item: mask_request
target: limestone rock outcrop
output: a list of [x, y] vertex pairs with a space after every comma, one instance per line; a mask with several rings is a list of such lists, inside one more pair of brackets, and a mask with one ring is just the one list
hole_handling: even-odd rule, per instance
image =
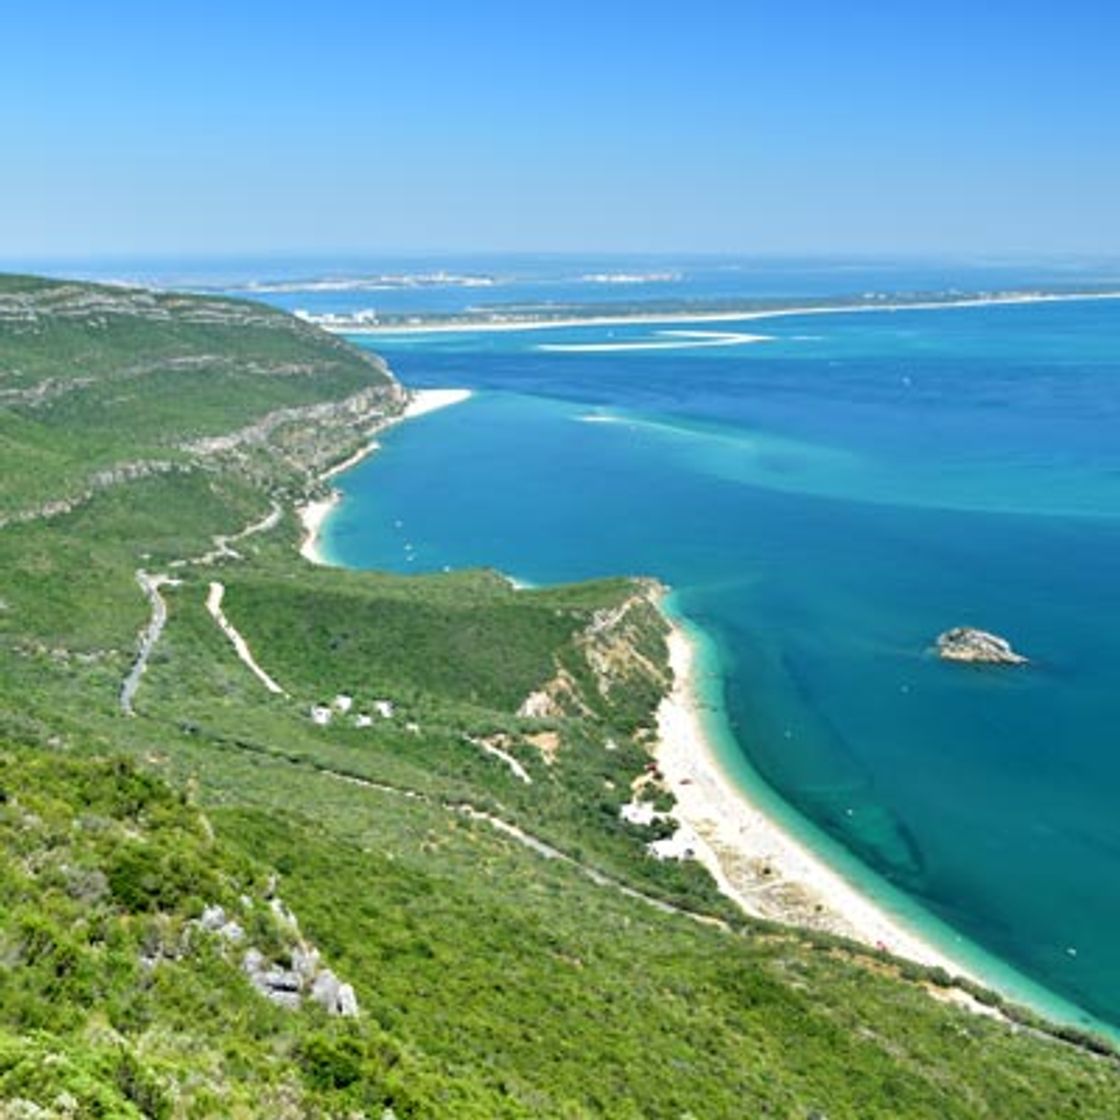
[[1026, 664], [1028, 659], [1015, 651], [1007, 640], [990, 632], [974, 628], [961, 626], [952, 628], [939, 635], [936, 645], [939, 656], [943, 660], [975, 663], [1017, 665]]
[[[333, 1016], [350, 1017], [359, 1015], [359, 1005], [352, 986], [339, 980], [332, 970], [323, 966], [319, 950], [302, 938], [296, 918], [280, 899], [273, 897], [269, 905], [288, 943], [288, 950], [279, 961], [271, 958], [254, 945], [247, 945], [241, 956], [242, 970], [259, 993], [272, 1002], [290, 1010], [297, 1010], [306, 999], [317, 1003]], [[208, 905], [194, 924], [230, 945], [243, 944], [247, 939], [245, 928], [229, 916], [221, 905]], [[252, 909], [252, 900], [243, 899], [243, 906]]]

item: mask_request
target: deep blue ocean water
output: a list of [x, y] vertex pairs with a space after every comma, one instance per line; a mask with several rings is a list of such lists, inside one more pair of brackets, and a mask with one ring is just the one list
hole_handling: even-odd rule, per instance
[[[409, 386], [471, 386], [473, 400], [389, 431], [382, 451], [339, 481], [348, 498], [327, 527], [326, 549], [341, 564], [410, 571], [484, 564], [534, 583], [617, 573], [652, 573], [675, 587], [677, 605], [718, 650], [720, 699], [737, 750], [773, 792], [867, 868], [973, 943], [1094, 1016], [1120, 1023], [1120, 305], [1102, 302], [799, 316], [738, 324], [602, 327], [509, 333], [377, 337], [372, 343]], [[962, 622], [1000, 631], [1033, 659], [1025, 670], [944, 665], [928, 652], [939, 631]], [[682, 330], [747, 331], [771, 335], [771, 341], [718, 347], [671, 332]], [[680, 344], [680, 349], [630, 349], [643, 342]]]

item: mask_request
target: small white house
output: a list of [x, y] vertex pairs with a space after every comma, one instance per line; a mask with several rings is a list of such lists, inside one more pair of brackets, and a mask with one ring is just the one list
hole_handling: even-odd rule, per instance
[[655, 818], [654, 802], [650, 801], [631, 801], [621, 806], [620, 815], [623, 820], [638, 826], [648, 826], [652, 824]]
[[691, 860], [696, 858], [697, 838], [694, 832], [686, 826], [680, 826], [671, 837], [655, 841], [647, 845], [647, 849], [651, 855], [660, 860]]

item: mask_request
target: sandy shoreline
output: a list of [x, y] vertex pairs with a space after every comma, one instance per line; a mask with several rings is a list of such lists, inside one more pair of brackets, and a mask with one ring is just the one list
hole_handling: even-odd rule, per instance
[[865, 896], [757, 806], [723, 771], [704, 727], [695, 686], [696, 652], [692, 641], [678, 622], [671, 619], [668, 643], [675, 684], [658, 711], [659, 741], [655, 756], [666, 783], [677, 799], [674, 814], [684, 828], [688, 845], [713, 876], [722, 891], [753, 916], [842, 935], [925, 965], [942, 967], [954, 975], [970, 974]]
[[384, 335], [531, 331], [570, 328], [574, 327], [742, 322], [808, 315], [887, 312], [1120, 299], [1120, 292], [1093, 293], [1013, 293], [1005, 296], [973, 297], [941, 301], [891, 302], [735, 311], [689, 312], [691, 311], [603, 315], [590, 314], [545, 320], [533, 319], [488, 320], [432, 323], [350, 324], [312, 320], [328, 332], [349, 335]]
[[[695, 681], [697, 651], [683, 626], [669, 616], [669, 653], [675, 684], [658, 711], [659, 741], [655, 758], [667, 784], [677, 799], [675, 814], [682, 826], [681, 839], [712, 874], [721, 890], [751, 915], [842, 935], [923, 964], [940, 966], [953, 973], [968, 975], [962, 968], [870, 900], [764, 812], [723, 771], [703, 723]], [[312, 564], [328, 563], [320, 548], [322, 526], [341, 500], [341, 492], [333, 490], [324, 497], [306, 503], [297, 511], [305, 534], [299, 553]], [[417, 390], [394, 424], [469, 399], [469, 389]], [[367, 446], [321, 475], [324, 482], [357, 464], [380, 446], [374, 439]]]
[[[302, 557], [312, 563], [322, 565], [328, 562], [321, 549], [322, 528], [327, 519], [342, 499], [341, 491], [332, 489], [326, 497], [313, 500], [298, 508], [297, 514], [304, 533], [299, 552]], [[425, 389], [413, 392], [406, 407], [400, 415], [389, 422], [390, 424], [416, 418], [438, 409], [465, 401], [473, 394], [469, 389]], [[379, 442], [371, 439], [368, 444], [350, 457], [333, 466], [319, 477], [321, 482], [328, 481], [359, 463], [379, 448]]]
[[[846, 879], [755, 802], [724, 769], [703, 718], [697, 681], [698, 657], [696, 644], [682, 623], [663, 610], [670, 627], [667, 646], [675, 685], [658, 709], [658, 742], [653, 755], [667, 787], [677, 798], [673, 813], [680, 826], [672, 844], [690, 851], [711, 874], [720, 890], [750, 915], [792, 926], [831, 933], [992, 988], [993, 982], [944, 952]], [[334, 489], [326, 496], [307, 503], [297, 511], [305, 532], [299, 553], [311, 563], [328, 564], [320, 545], [323, 524], [340, 501], [343, 494]], [[461, 402], [473, 395], [468, 389], [418, 390], [392, 424]], [[1001, 1013], [959, 988], [926, 985], [931, 995], [981, 1014], [1002, 1018]], [[328, 470], [320, 478], [327, 481], [356, 464], [380, 446], [373, 439], [366, 447]]]
[[462, 402], [471, 397], [473, 391], [466, 389], [425, 389], [414, 392], [400, 419], [408, 419], [415, 418], [430, 412]]

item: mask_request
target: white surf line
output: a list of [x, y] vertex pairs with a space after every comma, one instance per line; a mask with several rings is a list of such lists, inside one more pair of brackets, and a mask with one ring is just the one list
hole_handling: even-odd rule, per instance
[[312, 564], [325, 565], [326, 561], [320, 549], [319, 544], [323, 523], [341, 500], [341, 492], [333, 489], [326, 498], [309, 501], [297, 509], [297, 514], [302, 530], [302, 539], [299, 550], [300, 556]]
[[736, 346], [774, 340], [771, 336], [734, 332], [665, 330], [655, 333], [671, 340], [667, 341], [642, 341], [607, 343], [546, 343], [537, 345], [534, 349], [540, 352], [565, 353], [606, 353], [630, 351], [674, 350]]
[[151, 618], [142, 635], [136, 659], [122, 685], [119, 698], [121, 710], [127, 715], [134, 715], [134, 699], [149, 660], [166, 624], [168, 616], [167, 605], [158, 588], [167, 585], [176, 586], [180, 582], [162, 574], [151, 576], [142, 569], [136, 571], [136, 580], [151, 604]]
[[253, 673], [271, 693], [287, 696], [286, 692], [257, 663], [246, 641], [230, 622], [221, 609], [225, 588], [222, 583], [214, 581], [209, 584], [209, 592], [206, 604], [206, 608], [222, 631], [232, 643], [239, 658]]
[[985, 297], [964, 297], [959, 299], [922, 301], [909, 303], [884, 301], [878, 304], [836, 305], [802, 308], [790, 308], [749, 312], [739, 317], [742, 321], [795, 317], [801, 315], [831, 315], [849, 313], [903, 312], [912, 310], [931, 311], [946, 309], [980, 308], [994, 306], [1011, 306], [1053, 303], [1120, 300], [1120, 291], [1096, 293], [1018, 293]]

